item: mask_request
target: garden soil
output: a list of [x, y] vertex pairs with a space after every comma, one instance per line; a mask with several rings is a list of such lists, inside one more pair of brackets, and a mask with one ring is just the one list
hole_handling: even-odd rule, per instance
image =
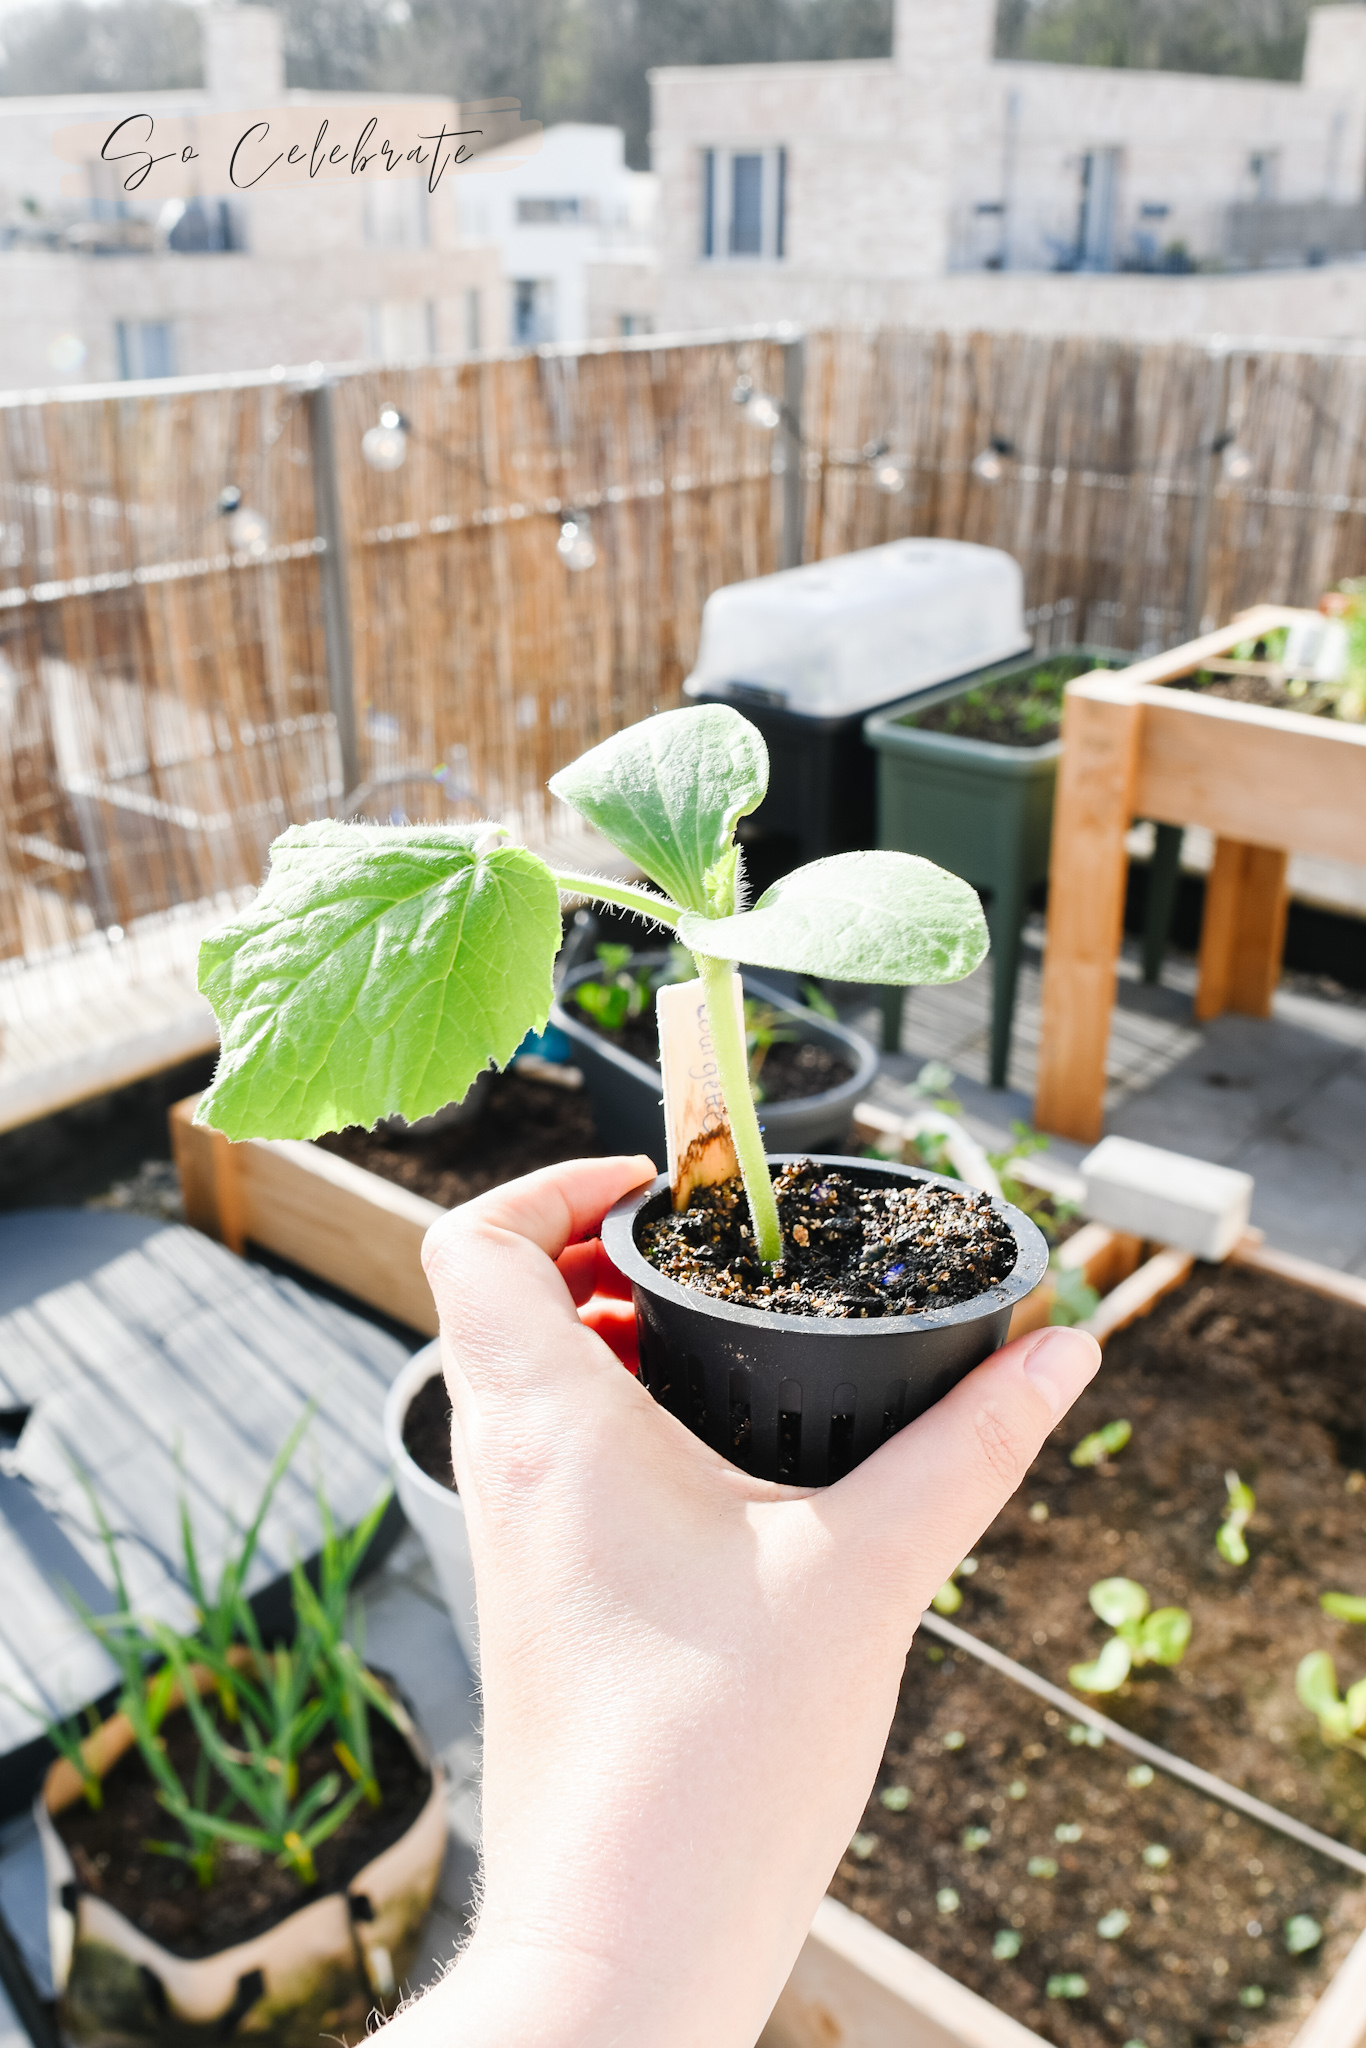
[[395, 1137], [354, 1127], [315, 1140], [325, 1149], [445, 1207], [454, 1207], [510, 1179], [550, 1165], [601, 1154], [587, 1092], [526, 1077], [514, 1071], [493, 1076], [486, 1105], [477, 1120], [430, 1134]]
[[[1366, 1759], [1326, 1747], [1293, 1690], [1296, 1663], [1313, 1648], [1334, 1654], [1342, 1688], [1366, 1672], [1366, 1631], [1323, 1616], [1319, 1592], [1366, 1590], [1366, 1314], [1245, 1268], [1198, 1266], [1190, 1282], [1109, 1343], [1101, 1372], [979, 1546], [955, 1622], [1061, 1685], [1071, 1664], [1094, 1658], [1107, 1633], [1086, 1602], [1093, 1581], [1120, 1574], [1141, 1582], [1156, 1605], [1183, 1604], [1193, 1616], [1192, 1645], [1179, 1669], [1145, 1669], [1096, 1703], [1122, 1724], [1339, 1839], [1366, 1850]], [[1286, 2048], [1366, 1919], [1366, 1897], [1348, 1872], [1160, 1775], [1147, 1785], [1129, 1782], [1133, 1759], [1112, 1745], [1090, 1748], [1079, 1725], [921, 1632], [912, 1652], [878, 1786], [832, 1888], [836, 1895], [1060, 2048], [1210, 2048], [1225, 2042]], [[1246, 1568], [1227, 1565], [1214, 1549], [1232, 1469], [1257, 1493]], [[1067, 1454], [1083, 1435], [1123, 1416], [1134, 1428], [1129, 1447], [1101, 1468], [1074, 1469]], [[1299, 1958], [1286, 1953], [1285, 1923], [1307, 1913], [1325, 1929], [1322, 1945]], [[889, 1810], [879, 1795], [895, 1785], [909, 1789], [904, 1811]], [[1056, 1876], [1028, 1873], [1036, 1858], [1057, 1864]], [[1018, 1956], [992, 1952], [1019, 1936]]]
[[[146, 1935], [179, 1957], [198, 1959], [256, 1937], [321, 1894], [343, 1890], [360, 1869], [412, 1827], [431, 1793], [431, 1775], [390, 1722], [371, 1712], [373, 1762], [383, 1801], [378, 1809], [361, 1800], [334, 1834], [316, 1848], [317, 1887], [306, 1889], [269, 1854], [237, 1843], [224, 1846], [216, 1882], [202, 1890], [185, 1862], [147, 1850], [146, 1842], [184, 1839], [157, 1799], [156, 1787], [135, 1747], [104, 1778], [104, 1805], [93, 1812], [82, 1799], [55, 1817], [55, 1824], [70, 1853], [81, 1888], [109, 1902]], [[169, 1756], [185, 1785], [192, 1785], [200, 1751], [191, 1721], [182, 1708], [169, 1716], [162, 1728]], [[299, 1795], [337, 1766], [330, 1739], [323, 1738], [299, 1759]], [[226, 1816], [251, 1824], [251, 1815], [244, 1809]]]

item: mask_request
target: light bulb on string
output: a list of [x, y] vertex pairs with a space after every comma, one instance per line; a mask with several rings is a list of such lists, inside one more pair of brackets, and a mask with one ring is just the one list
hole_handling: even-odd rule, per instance
[[890, 496], [899, 494], [905, 487], [907, 480], [907, 458], [891, 450], [886, 438], [865, 444], [862, 454], [863, 461], [870, 473], [875, 487], [884, 494]]
[[778, 428], [782, 420], [781, 408], [773, 398], [761, 390], [756, 389], [748, 373], [741, 373], [732, 391], [732, 401], [742, 409], [746, 423], [761, 431], [772, 432]]
[[1235, 483], [1245, 481], [1252, 473], [1255, 464], [1252, 455], [1235, 440], [1229, 439], [1219, 450], [1223, 477], [1228, 481]]
[[243, 502], [241, 490], [236, 485], [229, 485], [219, 493], [218, 510], [226, 519], [229, 544], [235, 553], [259, 558], [267, 552], [269, 545], [269, 525], [264, 515]]
[[597, 559], [597, 551], [592, 536], [590, 519], [586, 513], [572, 512], [563, 519], [556, 545], [557, 552], [567, 569], [574, 572], [581, 572], [593, 568]]
[[980, 481], [991, 484], [998, 482], [1004, 474], [1005, 462], [1016, 453], [1014, 447], [1010, 441], [999, 435], [992, 435], [988, 444], [971, 463], [971, 471]]
[[399, 410], [390, 403], [381, 408], [378, 424], [368, 429], [362, 437], [361, 446], [362, 457], [370, 467], [382, 472], [398, 470], [407, 458], [409, 423]]

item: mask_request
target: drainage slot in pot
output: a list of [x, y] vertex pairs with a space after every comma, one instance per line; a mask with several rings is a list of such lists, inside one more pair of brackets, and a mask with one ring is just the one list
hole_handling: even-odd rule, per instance
[[693, 1430], [706, 1439], [707, 1425], [706, 1380], [701, 1362], [696, 1356], [688, 1355], [685, 1360], [687, 1376], [689, 1411], [688, 1419]]
[[742, 1367], [732, 1367], [729, 1377], [729, 1436], [730, 1452], [736, 1463], [746, 1463], [750, 1452], [752, 1437], [749, 1369]]
[[852, 1466], [857, 1394], [854, 1385], [846, 1383], [837, 1387], [833, 1396], [829, 1438], [829, 1478], [832, 1482], [845, 1474]]
[[895, 1380], [889, 1384], [885, 1397], [882, 1422], [882, 1440], [885, 1441], [898, 1432], [903, 1423], [907, 1383], [903, 1380]]
[[777, 1470], [779, 1479], [788, 1480], [795, 1479], [800, 1467], [802, 1394], [800, 1384], [793, 1382], [783, 1382], [779, 1394]]

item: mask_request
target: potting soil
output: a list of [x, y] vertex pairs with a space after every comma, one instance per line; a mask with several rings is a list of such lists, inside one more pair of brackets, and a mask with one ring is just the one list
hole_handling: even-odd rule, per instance
[[770, 1268], [755, 1256], [747, 1199], [739, 1177], [694, 1191], [685, 1213], [664, 1215], [642, 1231], [640, 1251], [665, 1276], [711, 1296], [778, 1313], [820, 1317], [861, 1318], [907, 1315], [969, 1301], [1009, 1274], [1016, 1261], [1015, 1243], [1009, 1228], [984, 1193], [902, 1182], [862, 1188], [842, 1173], [802, 1160], [778, 1169], [773, 1182], [783, 1234], [783, 1258]]
[[603, 1153], [595, 1131], [590, 1102], [584, 1090], [554, 1085], [511, 1071], [493, 1076], [486, 1105], [477, 1120], [430, 1133], [398, 1136], [354, 1127], [315, 1141], [331, 1152], [445, 1207], [453, 1207], [513, 1178], [552, 1164]]
[[[198, 1959], [259, 1935], [320, 1895], [344, 1889], [357, 1872], [411, 1828], [431, 1792], [431, 1775], [389, 1720], [370, 1712], [374, 1767], [383, 1802], [377, 1809], [362, 1798], [334, 1834], [314, 1850], [317, 1886], [305, 1889], [291, 1871], [279, 1869], [273, 1855], [236, 1843], [223, 1845], [215, 1882], [203, 1889], [186, 1863], [147, 1849], [148, 1841], [182, 1840], [179, 1829], [157, 1798], [156, 1787], [135, 1747], [104, 1778], [104, 1806], [93, 1812], [82, 1798], [54, 1819], [71, 1856], [80, 1888], [108, 1901], [142, 1932], [179, 1957]], [[200, 1744], [183, 1708], [168, 1716], [162, 1730], [169, 1757], [185, 1786], [193, 1786]], [[323, 1776], [338, 1769], [330, 1730], [298, 1760], [299, 1797]], [[248, 1809], [229, 1807], [223, 1817], [254, 1825]], [[214, 1811], [218, 1811], [225, 1787], [217, 1777], [211, 1780]]]
[[1044, 662], [1014, 680], [979, 686], [907, 718], [916, 728], [1017, 747], [1037, 747], [1052, 743], [1060, 736], [1064, 688], [1072, 679], [1110, 665], [1087, 657], [1061, 656], [1052, 662]]
[[[1327, 1618], [1317, 1596], [1330, 1589], [1366, 1594], [1366, 1314], [1248, 1269], [1198, 1267], [1189, 1283], [1109, 1343], [1101, 1372], [976, 1550], [977, 1571], [960, 1577], [958, 1624], [1061, 1685], [1073, 1663], [1093, 1660], [1109, 1633], [1088, 1607], [1088, 1587], [1103, 1577], [1132, 1577], [1158, 1605], [1181, 1604], [1194, 1618], [1191, 1644], [1179, 1668], [1145, 1667], [1094, 1703], [1127, 1727], [1354, 1847], [1366, 1850], [1366, 1759], [1326, 1743], [1295, 1695], [1295, 1667], [1310, 1649], [1333, 1654], [1342, 1690], [1366, 1671], [1366, 1630]], [[1169, 1780], [1132, 1781], [1133, 1759], [1110, 1745], [1098, 1750], [1027, 1693], [922, 1635], [912, 1652], [878, 1788], [833, 1888], [840, 1897], [1061, 2048], [1208, 2048], [1226, 2042], [1285, 2048], [1366, 1918], [1366, 1897], [1346, 1871]], [[1215, 1549], [1231, 1470], [1256, 1493], [1247, 1566], [1226, 1564]], [[1120, 1417], [1133, 1425], [1129, 1445], [1100, 1467], [1073, 1467], [1068, 1453], [1085, 1435]], [[1324, 1928], [1324, 1941], [1298, 1957], [1287, 1952], [1287, 1923], [1306, 1914]], [[910, 1789], [905, 1810], [891, 1812], [878, 1794], [899, 1783]], [[1049, 1980], [1084, 1979], [1084, 1993], [1048, 1996]]]
[[404, 1418], [402, 1440], [407, 1453], [425, 1474], [446, 1488], [457, 1492], [451, 1456], [452, 1406], [443, 1375], [438, 1370], [417, 1392], [409, 1404]]

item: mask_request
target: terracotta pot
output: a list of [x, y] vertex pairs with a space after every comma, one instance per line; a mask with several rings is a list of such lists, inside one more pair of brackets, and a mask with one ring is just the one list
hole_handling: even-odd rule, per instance
[[[46, 1877], [51, 1965], [63, 2031], [86, 2048], [132, 2048], [132, 2044], [188, 2041], [207, 2029], [207, 2038], [223, 2041], [234, 2035], [264, 2036], [286, 2048], [314, 2048], [322, 2033], [363, 2031], [370, 2009], [392, 1998], [416, 1952], [418, 1933], [434, 1896], [446, 1849], [446, 1819], [442, 1773], [419, 1731], [397, 1701], [397, 1720], [414, 1753], [433, 1775], [430, 1796], [408, 1830], [354, 1875], [344, 1891], [318, 1895], [258, 1936], [201, 1959], [181, 1958], [141, 1932], [117, 1908], [83, 1890], [53, 1817], [82, 1796], [79, 1775], [64, 1759], [51, 1766], [34, 1806]], [[85, 1745], [87, 1758], [102, 1777], [135, 1742], [132, 1726], [121, 1713], [102, 1723]]]

